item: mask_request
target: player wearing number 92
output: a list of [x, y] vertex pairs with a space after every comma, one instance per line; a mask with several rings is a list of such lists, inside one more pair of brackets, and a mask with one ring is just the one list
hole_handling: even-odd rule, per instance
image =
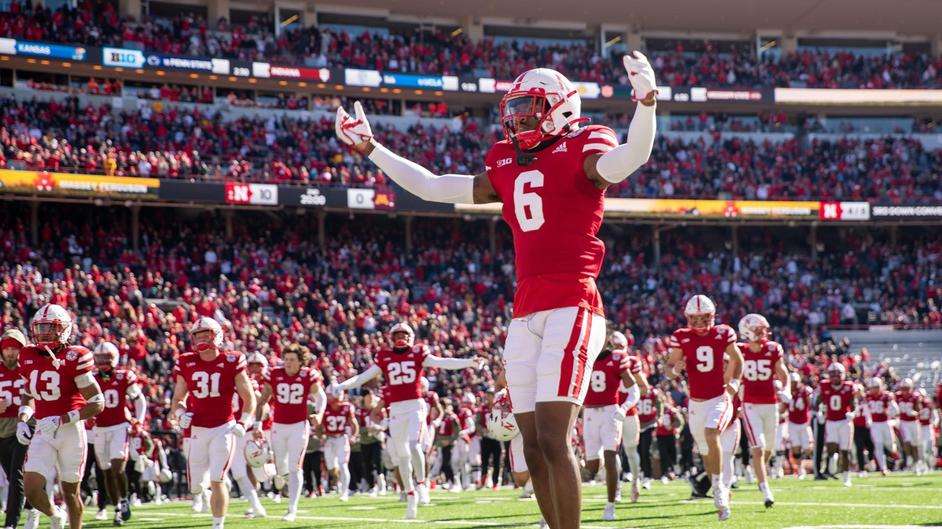
[[87, 439], [83, 421], [99, 414], [105, 405], [99, 385], [92, 374], [93, 354], [82, 346], [68, 346], [73, 327], [70, 315], [62, 306], [47, 303], [34, 315], [30, 327], [34, 345], [24, 347], [19, 356], [19, 374], [25, 381], [26, 387], [22, 394], [18, 416], [20, 423], [27, 423], [32, 416], [36, 418], [36, 430], [31, 440], [26, 438], [20, 441], [29, 444], [24, 469], [24, 488], [27, 499], [34, 507], [51, 518], [50, 525], [53, 529], [63, 528], [64, 513], [52, 503], [46, 491], [46, 480], [58, 475], [69, 516], [69, 526], [74, 529], [81, 529], [83, 509], [78, 486], [83, 474], [87, 453]]
[[[611, 128], [597, 125], [584, 126], [578, 89], [559, 72], [543, 67], [521, 73], [500, 102], [499, 111], [505, 139], [494, 144], [485, 155], [485, 171], [476, 175], [436, 174], [389, 151], [375, 140], [360, 104], [354, 103], [355, 117], [340, 108], [337, 112], [336, 131], [338, 138], [366, 156], [404, 189], [428, 201], [462, 204], [503, 202], [502, 216], [513, 232], [517, 280], [512, 319], [505, 345], [508, 388], [523, 438], [527, 462], [533, 472], [535, 489], [541, 511], [550, 526], [566, 529], [579, 526], [581, 495], [578, 467], [569, 445], [571, 431], [586, 392], [590, 368], [605, 339], [602, 303], [595, 281], [601, 268], [605, 248], [597, 233], [603, 218], [605, 188], [623, 181], [649, 159], [656, 131], [655, 108], [657, 91], [653, 68], [640, 52], [632, 52], [623, 58], [637, 106], [624, 145]], [[554, 480], [539, 478], [552, 472]]]
[[[253, 426], [256, 397], [246, 371], [246, 359], [241, 353], [222, 350], [224, 334], [219, 323], [208, 317], [201, 317], [191, 326], [190, 333], [193, 351], [182, 355], [177, 360], [177, 375], [171, 407], [171, 415], [181, 429], [192, 428], [186, 457], [188, 476], [192, 494], [201, 493], [200, 486], [208, 472], [212, 492], [211, 503], [214, 529], [223, 528], [229, 497], [224, 479], [232, 461], [238, 438]], [[233, 397], [236, 392], [243, 403], [241, 418], [235, 421]], [[190, 410], [182, 403], [188, 396]]]
[[400, 471], [400, 475], [407, 493], [407, 504], [406, 519], [416, 518], [418, 501], [428, 504], [429, 490], [425, 482], [426, 476], [425, 453], [422, 444], [423, 430], [426, 426], [424, 393], [421, 387], [425, 368], [436, 368], [452, 370], [480, 366], [482, 361], [478, 357], [463, 359], [438, 357], [431, 355], [425, 345], [414, 345], [414, 331], [407, 323], [397, 323], [389, 332], [392, 348], [379, 351], [374, 358], [373, 364], [361, 373], [329, 388], [328, 393], [359, 387], [381, 374], [385, 380], [384, 395], [383, 399], [389, 407], [389, 434], [388, 447]]

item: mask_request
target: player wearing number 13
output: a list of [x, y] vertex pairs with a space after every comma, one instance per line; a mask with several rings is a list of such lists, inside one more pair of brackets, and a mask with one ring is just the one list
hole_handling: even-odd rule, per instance
[[595, 125], [582, 127], [581, 102], [577, 88], [559, 72], [541, 67], [520, 74], [498, 107], [506, 139], [494, 144], [485, 156], [485, 171], [473, 176], [457, 174], [438, 175], [389, 151], [375, 140], [360, 104], [354, 103], [355, 117], [338, 108], [336, 122], [337, 137], [373, 162], [401, 187], [425, 200], [460, 204], [503, 202], [502, 215], [513, 233], [517, 282], [513, 311], [504, 348], [508, 388], [525, 446], [525, 456], [533, 476], [536, 497], [543, 517], [555, 529], [571, 529], [579, 526], [581, 495], [579, 471], [569, 443], [571, 432], [587, 390], [592, 365], [606, 338], [602, 302], [595, 282], [602, 265], [605, 244], [596, 236], [603, 217], [605, 188], [623, 181], [649, 159], [655, 135], [656, 82], [650, 63], [637, 51], [623, 57], [637, 106], [624, 144], [620, 144], [613, 129]]
[[[78, 486], [85, 467], [87, 443], [84, 421], [100, 413], [105, 403], [99, 386], [92, 374], [93, 354], [84, 347], [67, 345], [73, 330], [72, 318], [63, 307], [52, 304], [42, 306], [33, 318], [30, 328], [35, 345], [24, 347], [19, 355], [19, 373], [26, 383], [19, 410], [18, 436], [23, 443], [29, 443], [24, 470], [24, 487], [27, 498], [34, 507], [51, 518], [50, 524], [53, 529], [63, 528], [64, 514], [52, 502], [46, 491], [46, 480], [58, 475], [69, 516], [69, 526], [73, 529], [81, 529], [83, 509]], [[26, 423], [31, 416], [36, 418], [36, 431], [30, 442]]]
[[[176, 381], [170, 413], [181, 429], [191, 428], [187, 459], [188, 480], [193, 494], [200, 494], [200, 485], [208, 472], [212, 492], [211, 501], [214, 529], [223, 529], [229, 496], [225, 481], [226, 474], [232, 461], [238, 437], [242, 437], [253, 426], [256, 397], [246, 372], [246, 359], [241, 353], [221, 350], [225, 334], [218, 322], [208, 317], [200, 317], [190, 329], [193, 352], [181, 355], [177, 361]], [[236, 392], [243, 403], [241, 418], [235, 422], [233, 398]], [[185, 398], [189, 404], [189, 410], [183, 403]]]
[[392, 349], [384, 349], [377, 353], [371, 366], [359, 374], [331, 387], [328, 392], [340, 391], [358, 387], [382, 374], [385, 380], [383, 399], [389, 407], [389, 434], [388, 448], [398, 467], [407, 493], [406, 519], [415, 519], [419, 500], [424, 504], [429, 502], [429, 491], [425, 482], [426, 476], [425, 452], [422, 445], [423, 431], [426, 426], [424, 395], [421, 386], [425, 368], [462, 369], [481, 364], [481, 358], [458, 359], [454, 358], [441, 358], [430, 354], [425, 346], [414, 344], [414, 332], [408, 324], [398, 322], [389, 332], [393, 345]]

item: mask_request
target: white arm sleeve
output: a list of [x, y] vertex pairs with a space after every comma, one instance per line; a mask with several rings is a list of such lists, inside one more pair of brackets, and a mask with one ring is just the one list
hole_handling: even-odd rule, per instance
[[465, 369], [474, 365], [474, 358], [443, 358], [431, 355], [425, 357], [424, 366], [439, 368], [449, 370]]
[[603, 154], [597, 161], [596, 168], [601, 177], [613, 184], [623, 181], [645, 163], [649, 160], [653, 146], [656, 129], [655, 107], [638, 103], [628, 131], [626, 142]]
[[134, 398], [134, 416], [138, 423], [143, 423], [146, 417], [146, 411], [147, 403], [146, 399], [142, 393], [139, 390]]
[[408, 191], [427, 201], [460, 204], [470, 204], [474, 202], [473, 195], [474, 175], [465, 175], [449, 174], [438, 176], [421, 166], [397, 155], [373, 140], [373, 150], [369, 157], [376, 165], [394, 181]]
[[74, 380], [75, 383], [78, 388], [85, 388], [94, 385], [98, 386], [91, 372], [87, 372], [82, 374], [75, 377]]
[[323, 388], [318, 384], [317, 390], [314, 394], [314, 407], [315, 409], [314, 414], [319, 417], [323, 414], [326, 408], [327, 402], [326, 394]]
[[373, 364], [367, 370], [338, 384], [338, 389], [347, 390], [353, 388], [357, 388], [361, 386], [372, 379], [381, 374], [381, 370], [377, 365]]
[[626, 412], [636, 405], [640, 397], [640, 389], [637, 383], [628, 388], [628, 394], [625, 402], [621, 405], [621, 409]]

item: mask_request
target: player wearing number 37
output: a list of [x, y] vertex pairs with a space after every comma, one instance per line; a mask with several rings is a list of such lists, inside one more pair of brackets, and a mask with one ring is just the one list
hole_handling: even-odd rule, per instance
[[578, 528], [581, 497], [578, 467], [569, 447], [569, 434], [586, 393], [591, 367], [606, 337], [601, 297], [595, 284], [606, 249], [596, 235], [603, 219], [605, 188], [623, 181], [649, 159], [655, 134], [656, 85], [653, 70], [644, 55], [634, 51], [623, 58], [637, 104], [625, 144], [619, 144], [615, 131], [602, 125], [585, 125], [578, 91], [570, 81], [554, 69], [538, 68], [522, 73], [501, 100], [499, 110], [505, 139], [494, 144], [485, 155], [485, 171], [476, 175], [436, 174], [389, 151], [375, 139], [359, 103], [354, 104], [355, 116], [338, 108], [336, 124], [338, 138], [372, 161], [401, 187], [425, 200], [449, 203], [503, 203], [502, 214], [514, 236], [517, 288], [505, 348], [506, 377], [515, 415], [523, 437], [525, 458], [532, 475], [538, 503], [545, 520], [554, 529]]

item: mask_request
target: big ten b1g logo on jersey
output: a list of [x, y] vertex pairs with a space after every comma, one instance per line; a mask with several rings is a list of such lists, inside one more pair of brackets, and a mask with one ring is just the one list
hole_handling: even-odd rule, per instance
[[772, 375], [772, 361], [769, 359], [751, 359], [743, 361], [743, 377], [750, 381], [766, 381], [770, 379]]
[[387, 367], [388, 384], [393, 385], [397, 385], [410, 384], [416, 381], [417, 372], [416, 367], [416, 362], [413, 360], [404, 360], [396, 362], [388, 362]]
[[304, 386], [300, 383], [296, 382], [292, 383], [284, 382], [280, 382], [276, 384], [275, 392], [278, 403], [283, 404], [299, 404], [303, 401], [304, 395]]

